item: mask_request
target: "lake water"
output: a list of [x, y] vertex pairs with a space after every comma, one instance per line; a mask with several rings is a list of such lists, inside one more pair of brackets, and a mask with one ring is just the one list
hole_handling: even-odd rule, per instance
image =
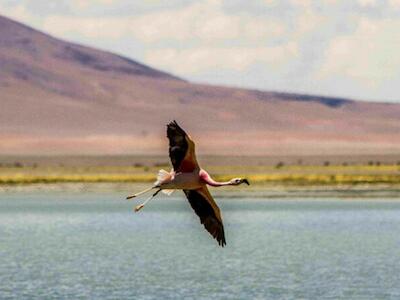
[[90, 193], [77, 195], [16, 193], [0, 195], [0, 299], [14, 298], [23, 299], [121, 299], [125, 298], [136, 299], [400, 299], [400, 199], [358, 200], [329, 199], [325, 200], [226, 198], [217, 200], [223, 212], [227, 242], [226, 248], [220, 248], [199, 223], [198, 219], [179, 192], [168, 198], [161, 196], [155, 199], [139, 213], [132, 213], [132, 206], [136, 203], [123, 200], [124, 195], [109, 193], [101, 195]]

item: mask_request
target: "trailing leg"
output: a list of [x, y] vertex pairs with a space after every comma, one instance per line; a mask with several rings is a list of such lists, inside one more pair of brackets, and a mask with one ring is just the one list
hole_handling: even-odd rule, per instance
[[148, 202], [158, 194], [161, 190], [162, 189], [158, 189], [155, 193], [148, 198], [141, 204], [135, 207], [135, 212], [137, 212], [143, 208], [146, 204]]

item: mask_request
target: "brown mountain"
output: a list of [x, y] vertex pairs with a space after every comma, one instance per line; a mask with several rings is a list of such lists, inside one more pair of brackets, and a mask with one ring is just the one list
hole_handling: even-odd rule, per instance
[[99, 153], [106, 154], [149, 153], [166, 153], [165, 124], [175, 118], [198, 142], [198, 152], [203, 153], [259, 154], [328, 153], [332, 154], [349, 153], [400, 153], [400, 104], [371, 103], [342, 99], [271, 92], [205, 85], [191, 83], [118, 55], [63, 41], [6, 18], [0, 16], [0, 154], [36, 154], [40, 153], [69, 154]]

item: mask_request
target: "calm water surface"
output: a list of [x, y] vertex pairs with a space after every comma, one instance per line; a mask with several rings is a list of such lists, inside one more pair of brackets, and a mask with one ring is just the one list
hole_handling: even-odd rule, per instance
[[158, 197], [137, 215], [132, 212], [133, 203], [122, 200], [124, 195], [110, 194], [101, 195], [91, 194], [76, 195], [44, 194], [2, 194], [0, 198], [0, 299], [14, 298], [23, 299], [199, 299], [400, 299], [400, 200], [347, 200], [334, 199], [326, 200], [218, 199], [223, 212], [227, 242], [227, 248], [220, 248], [203, 229], [187, 202], [178, 194], [171, 198]]

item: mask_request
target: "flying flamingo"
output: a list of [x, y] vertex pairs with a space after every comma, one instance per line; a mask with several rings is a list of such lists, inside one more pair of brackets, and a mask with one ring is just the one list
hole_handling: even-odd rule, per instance
[[244, 183], [249, 184], [248, 179], [236, 178], [226, 182], [218, 182], [212, 179], [210, 175], [205, 170], [201, 169], [197, 161], [195, 153], [195, 145], [189, 135], [174, 121], [167, 124], [167, 136], [169, 140], [169, 155], [174, 169], [169, 172], [161, 169], [158, 174], [157, 179], [153, 186], [143, 191], [127, 197], [128, 200], [155, 189], [157, 191], [141, 204], [135, 207], [136, 213], [143, 208], [147, 202], [157, 195], [161, 191], [169, 195], [175, 190], [180, 189], [184, 192], [190, 204], [200, 219], [205, 228], [218, 242], [220, 246], [226, 245], [224, 230], [220, 209], [215, 202], [208, 189], [207, 184], [214, 187], [227, 186], [235, 186]]

